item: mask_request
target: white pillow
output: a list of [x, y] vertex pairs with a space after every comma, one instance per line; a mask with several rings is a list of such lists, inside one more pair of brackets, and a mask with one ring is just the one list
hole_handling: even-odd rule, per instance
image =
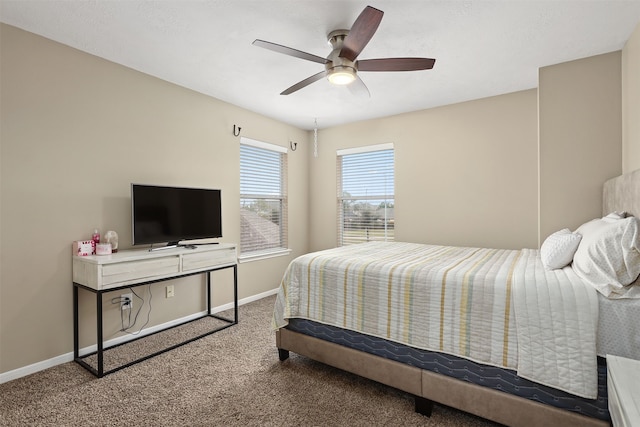
[[562, 268], [570, 264], [581, 240], [582, 236], [571, 232], [567, 227], [552, 234], [546, 238], [541, 247], [540, 252], [543, 265], [545, 269], [550, 270]]
[[611, 221], [600, 219], [593, 220], [580, 226], [575, 232], [583, 236], [573, 259], [573, 269], [583, 280], [593, 286], [604, 295], [610, 298], [622, 298], [630, 290], [626, 287], [637, 279], [640, 274], [640, 227], [639, 220], [633, 217]]

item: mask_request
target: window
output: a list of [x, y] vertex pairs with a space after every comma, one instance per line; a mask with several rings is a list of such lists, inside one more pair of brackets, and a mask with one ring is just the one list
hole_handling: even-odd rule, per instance
[[241, 229], [240, 258], [260, 258], [280, 254], [284, 251], [289, 252], [287, 248], [287, 207], [286, 184], [287, 159], [286, 148], [246, 138], [241, 138], [240, 151], [240, 223]]
[[338, 246], [370, 241], [394, 241], [394, 153], [393, 144], [383, 144], [352, 149], [338, 150], [337, 154], [338, 214]]

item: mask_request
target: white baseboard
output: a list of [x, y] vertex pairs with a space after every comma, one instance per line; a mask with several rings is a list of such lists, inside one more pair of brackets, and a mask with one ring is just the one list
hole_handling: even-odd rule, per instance
[[[65, 354], [0, 374], [0, 384], [32, 374], [61, 364], [73, 361], [73, 351]], [[156, 332], [161, 330], [196, 318], [204, 314], [205, 311], [194, 314], [159, 325], [144, 329], [134, 337], [130, 336], [121, 336], [105, 342], [105, 346], [109, 347], [115, 345]], [[237, 305], [241, 306], [275, 294], [277, 294], [278, 288], [268, 291], [239, 300]], [[213, 314], [234, 308], [233, 302], [212, 308]], [[97, 345], [93, 345], [79, 350], [80, 355], [82, 355], [97, 351]]]

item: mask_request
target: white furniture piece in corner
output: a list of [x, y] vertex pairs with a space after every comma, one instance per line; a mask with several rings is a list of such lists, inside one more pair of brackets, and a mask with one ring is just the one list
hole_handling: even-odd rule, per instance
[[[125, 250], [109, 255], [73, 256], [73, 308], [74, 330], [74, 360], [99, 378], [106, 375], [216, 332], [238, 323], [237, 258], [236, 244], [212, 244], [192, 247], [181, 247], [157, 251], [150, 251], [146, 249]], [[192, 275], [203, 274], [206, 278], [206, 293], [207, 309], [205, 313], [196, 319], [190, 319], [189, 322], [206, 317], [214, 317], [224, 322], [223, 326], [219, 326], [200, 335], [108, 371], [104, 371], [104, 354], [105, 348], [103, 340], [102, 298], [105, 293]], [[230, 319], [212, 314], [210, 272], [228, 268], [233, 268], [234, 304], [234, 318]], [[96, 331], [97, 351], [79, 356], [79, 290], [91, 292], [96, 295]], [[92, 366], [83, 359], [97, 355], [97, 367]], [[175, 327], [188, 322], [184, 322], [170, 326]]]
[[640, 426], [640, 361], [611, 355], [607, 355], [607, 377], [608, 399], [609, 409], [612, 421], [614, 427], [631, 427]]

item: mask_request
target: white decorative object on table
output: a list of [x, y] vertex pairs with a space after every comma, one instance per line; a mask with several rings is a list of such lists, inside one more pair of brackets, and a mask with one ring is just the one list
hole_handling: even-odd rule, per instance
[[104, 242], [106, 243], [110, 243], [111, 245], [111, 251], [115, 254], [118, 250], [118, 234], [114, 231], [107, 231], [104, 236]]

